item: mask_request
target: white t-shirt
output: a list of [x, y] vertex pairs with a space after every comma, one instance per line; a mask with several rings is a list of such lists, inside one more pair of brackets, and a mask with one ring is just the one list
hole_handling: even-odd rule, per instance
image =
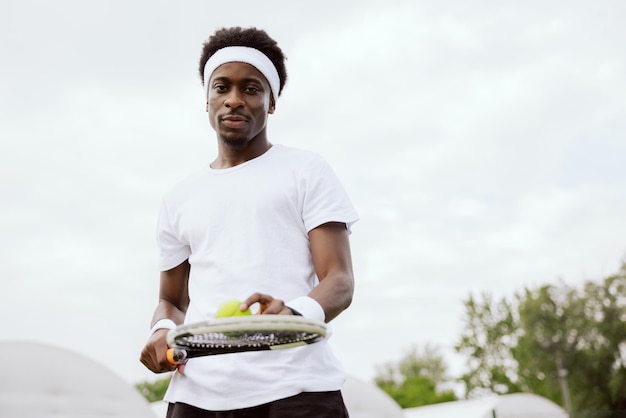
[[[286, 302], [308, 294], [318, 282], [312, 263], [308, 231], [327, 222], [344, 222], [349, 228], [359, 218], [344, 189], [328, 164], [318, 154], [275, 144], [265, 154], [229, 169], [212, 169], [208, 167], [189, 177], [165, 195], [159, 217], [157, 235], [160, 270], [168, 270], [188, 259], [191, 267], [189, 281], [190, 302], [184, 323], [193, 323], [213, 318], [219, 304], [228, 299], [244, 299], [256, 292], [267, 293]], [[307, 391], [340, 390], [345, 377], [341, 366], [333, 355], [327, 341], [313, 345], [285, 350], [233, 354], [192, 359], [187, 362], [184, 376], [175, 373], [165, 398], [168, 402], [182, 402], [207, 410], [229, 410], [251, 407]]]

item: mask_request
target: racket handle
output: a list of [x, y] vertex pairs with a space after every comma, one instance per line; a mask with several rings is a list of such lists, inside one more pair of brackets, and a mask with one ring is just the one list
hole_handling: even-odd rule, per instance
[[181, 349], [169, 348], [166, 353], [166, 357], [169, 363], [173, 365], [182, 364], [186, 362], [187, 358], [187, 353], [186, 351]]

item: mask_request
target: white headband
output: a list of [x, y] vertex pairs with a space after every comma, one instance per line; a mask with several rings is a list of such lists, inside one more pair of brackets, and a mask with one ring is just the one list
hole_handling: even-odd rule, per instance
[[231, 46], [220, 49], [213, 54], [206, 63], [204, 69], [204, 84], [206, 94], [208, 98], [210, 76], [221, 65], [230, 62], [241, 62], [249, 64], [253, 66], [264, 75], [270, 85], [272, 94], [276, 103], [278, 99], [278, 94], [280, 87], [280, 80], [278, 72], [270, 59], [264, 54], [255, 48], [240, 46]]

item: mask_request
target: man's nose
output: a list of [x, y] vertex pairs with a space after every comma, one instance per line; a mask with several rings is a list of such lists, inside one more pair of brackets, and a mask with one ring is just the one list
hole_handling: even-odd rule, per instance
[[225, 106], [229, 108], [237, 108], [243, 106], [245, 103], [242, 93], [236, 89], [232, 89], [228, 94], [228, 95], [225, 101]]

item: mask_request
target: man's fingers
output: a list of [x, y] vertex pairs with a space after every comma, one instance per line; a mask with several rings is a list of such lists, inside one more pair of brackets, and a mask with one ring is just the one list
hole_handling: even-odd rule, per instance
[[285, 308], [284, 301], [280, 299], [275, 299], [273, 296], [256, 292], [246, 299], [242, 304], [241, 308], [250, 308], [251, 305], [258, 303], [259, 305], [259, 314], [282, 314]]
[[265, 305], [262, 304], [261, 307], [260, 313], [263, 314], [280, 314], [285, 308], [284, 302], [282, 300], [278, 299], [273, 299], [269, 304]]

